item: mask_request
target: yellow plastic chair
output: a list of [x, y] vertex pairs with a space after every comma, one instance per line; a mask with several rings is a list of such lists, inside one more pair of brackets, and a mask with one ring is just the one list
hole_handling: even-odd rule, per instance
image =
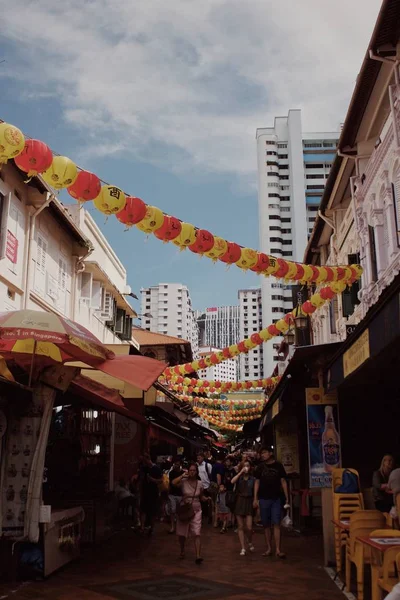
[[370, 511], [361, 510], [354, 513], [350, 516], [350, 527], [346, 547], [346, 587], [350, 593], [351, 577], [351, 564], [355, 564], [357, 576], [357, 596], [358, 600], [363, 600], [364, 594], [364, 568], [365, 564], [371, 564], [371, 549], [356, 538], [361, 537], [370, 537], [371, 532], [376, 530], [385, 528], [385, 519], [382, 513], [374, 510]]
[[[382, 593], [391, 591], [393, 587], [400, 581], [396, 575], [396, 566], [397, 558], [400, 566], [400, 558], [399, 547], [389, 548], [383, 553], [376, 549], [372, 548], [371, 574], [372, 600], [382, 600]], [[393, 537], [400, 538], [400, 531], [383, 529], [371, 532], [370, 537], [378, 538], [381, 537]]]

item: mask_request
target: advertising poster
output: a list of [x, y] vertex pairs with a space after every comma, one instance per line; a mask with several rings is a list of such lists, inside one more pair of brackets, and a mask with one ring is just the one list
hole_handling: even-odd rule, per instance
[[341, 454], [337, 400], [335, 394], [329, 394], [325, 395], [323, 389], [317, 388], [306, 388], [306, 395], [307, 424], [308, 432], [309, 461], [310, 479], [310, 488], [323, 487], [330, 487], [332, 482], [332, 470], [341, 466]]

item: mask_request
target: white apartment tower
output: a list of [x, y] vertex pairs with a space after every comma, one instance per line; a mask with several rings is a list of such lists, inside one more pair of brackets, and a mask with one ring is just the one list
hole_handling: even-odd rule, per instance
[[193, 357], [198, 358], [199, 338], [198, 327], [192, 307], [191, 297], [187, 287], [179, 283], [162, 283], [148, 288], [141, 288], [141, 311], [142, 327], [147, 330], [184, 339], [190, 342], [192, 347]]
[[[302, 133], [301, 110], [290, 110], [287, 117], [275, 117], [274, 127], [257, 129], [258, 189], [260, 250], [264, 253], [289, 260], [302, 261], [308, 238], [312, 230], [328, 174], [335, 156], [339, 132], [325, 133]], [[281, 318], [293, 308], [291, 286], [276, 282], [271, 278], [262, 278], [261, 288], [262, 306], [262, 321], [264, 327]], [[264, 345], [263, 353], [265, 378], [272, 373], [278, 359], [276, 348], [269, 342]]]
[[239, 328], [239, 306], [224, 306], [220, 307], [210, 307], [203, 311], [196, 311], [196, 316], [199, 327], [199, 342], [200, 346], [211, 346], [217, 348], [224, 348], [240, 341]]
[[[239, 299], [240, 321], [239, 333], [241, 340], [248, 338], [254, 333], [256, 333], [262, 329], [262, 313], [261, 288], [240, 289], [238, 293]], [[263, 378], [264, 374], [263, 363], [263, 346], [259, 346], [245, 354], [239, 354], [239, 376], [240, 380], [251, 380]]]
[[[237, 382], [237, 366], [238, 364], [237, 359], [229, 359], [216, 365], [198, 371], [199, 378], [210, 381]], [[213, 347], [200, 347], [199, 352], [199, 358], [203, 358], [214, 352], [218, 352], [220, 349]]]

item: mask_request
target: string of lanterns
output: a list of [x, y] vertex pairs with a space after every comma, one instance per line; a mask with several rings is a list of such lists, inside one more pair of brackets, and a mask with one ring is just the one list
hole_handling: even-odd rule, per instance
[[182, 222], [175, 217], [164, 214], [159, 208], [145, 204], [140, 198], [128, 196], [118, 186], [108, 185], [101, 185], [101, 181], [95, 174], [79, 169], [72, 160], [64, 156], [54, 156], [50, 148], [42, 140], [26, 139], [18, 128], [5, 122], [0, 122], [0, 165], [13, 158], [17, 166], [30, 177], [41, 175], [45, 182], [57, 190], [66, 189], [72, 198], [80, 202], [92, 201], [98, 210], [107, 215], [115, 214], [120, 222], [129, 227], [135, 226], [147, 235], [152, 234], [164, 242], [172, 242], [183, 250], [187, 248], [194, 253], [206, 256], [215, 262], [218, 260], [228, 265], [234, 264], [239, 268], [267, 276], [303, 283], [343, 282], [350, 285], [360, 277], [362, 272], [360, 265], [340, 266], [333, 267], [308, 265], [270, 256], [250, 248], [246, 248], [215, 235], [206, 230], [197, 228], [191, 224]]
[[255, 389], [259, 388], [264, 389], [274, 387], [279, 381], [281, 377], [272, 377], [250, 381], [228, 382], [209, 380], [211, 381], [179, 376], [174, 376], [169, 379], [169, 388], [173, 391], [193, 391], [194, 393], [207, 392], [213, 393], [217, 392], [221, 393], [233, 391], [237, 391]]
[[262, 408], [266, 402], [265, 400], [260, 400], [226, 399], [216, 398], [218, 399], [205, 398], [192, 395], [182, 394], [176, 394], [177, 398], [183, 401], [196, 404], [201, 403], [206, 404], [210, 406], [228, 406], [230, 407], [235, 406], [239, 407], [244, 408], [252, 407], [252, 404]]
[[206, 420], [211, 424], [219, 428], [220, 429], [224, 429], [237, 432], [242, 430], [242, 425], [230, 424], [220, 419], [218, 419], [214, 417], [209, 416], [200, 409], [195, 410], [199, 415], [200, 416]]
[[232, 409], [228, 410], [214, 409], [199, 407], [195, 407], [195, 409], [199, 408], [205, 410], [209, 415], [214, 416], [221, 416], [224, 418], [229, 420], [230, 417], [238, 416], [239, 417], [257, 414], [257, 415], [261, 414], [261, 410], [259, 407], [255, 407], [246, 409]]
[[182, 376], [195, 372], [199, 370], [208, 368], [230, 359], [242, 353], [246, 353], [265, 342], [277, 336], [287, 332], [294, 322], [294, 318], [300, 314], [307, 315], [311, 314], [330, 300], [337, 294], [342, 292], [347, 288], [346, 283], [340, 281], [331, 283], [331, 284], [322, 288], [301, 305], [285, 315], [285, 317], [272, 324], [238, 343], [225, 348], [217, 352], [211, 353], [207, 356], [192, 362], [165, 368], [163, 375], [167, 380], [175, 375]]

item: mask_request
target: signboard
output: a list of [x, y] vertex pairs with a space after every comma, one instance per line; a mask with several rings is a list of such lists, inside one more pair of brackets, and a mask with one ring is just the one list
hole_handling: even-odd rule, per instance
[[323, 487], [330, 487], [332, 483], [332, 473], [333, 469], [340, 467], [341, 459], [340, 436], [337, 428], [339, 427], [337, 400], [335, 393], [325, 395], [323, 388], [306, 388], [306, 400], [309, 458], [310, 488]]
[[298, 474], [299, 472], [298, 438], [296, 433], [292, 433], [281, 431], [277, 428], [276, 433], [277, 459], [284, 467], [287, 474]]
[[51, 509], [51, 505], [41, 505], [39, 511], [39, 523], [50, 523], [51, 521], [51, 514], [52, 510]]
[[6, 257], [14, 264], [18, 263], [17, 262], [18, 254], [18, 241], [16, 237], [8, 230], [7, 229], [6, 246]]
[[116, 414], [115, 417], [115, 444], [122, 445], [130, 443], [134, 438], [137, 432], [137, 423], [133, 420], [126, 417], [122, 415]]
[[211, 308], [207, 308], [206, 311], [207, 312], [218, 312], [218, 308], [216, 307], [209, 307]]
[[343, 367], [344, 377], [346, 377], [353, 372], [365, 362], [370, 356], [369, 331], [367, 328], [363, 333], [354, 343], [343, 355]]

